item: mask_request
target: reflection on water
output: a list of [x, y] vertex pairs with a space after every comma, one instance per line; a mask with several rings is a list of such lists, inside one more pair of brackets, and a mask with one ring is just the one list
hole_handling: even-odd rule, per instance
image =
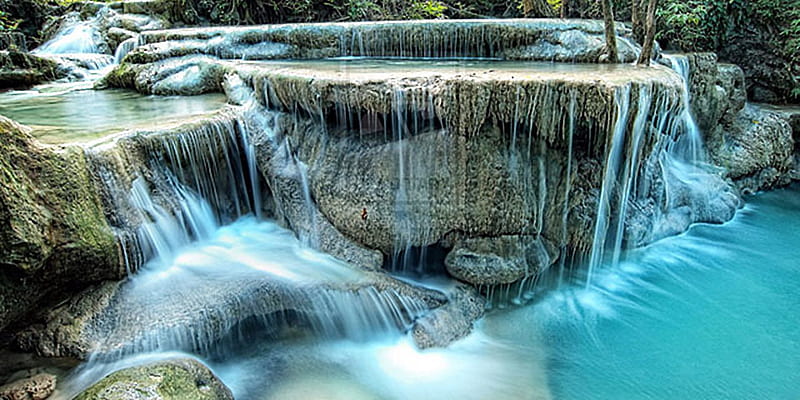
[[0, 114], [33, 128], [33, 135], [44, 143], [55, 144], [74, 142], [85, 142], [128, 129], [147, 129], [188, 118], [200, 116], [221, 108], [225, 103], [225, 95], [215, 94], [188, 97], [184, 96], [145, 96], [129, 90], [91, 90], [91, 82], [53, 84], [37, 87], [32, 90], [8, 92], [0, 94]]

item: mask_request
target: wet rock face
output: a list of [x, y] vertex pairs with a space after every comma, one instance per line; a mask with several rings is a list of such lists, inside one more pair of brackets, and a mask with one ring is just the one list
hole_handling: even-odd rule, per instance
[[448, 272], [456, 278], [470, 283], [474, 285], [494, 285], [511, 283], [527, 277], [536, 275], [551, 265], [551, 258], [541, 240], [531, 236], [505, 236], [490, 238], [472, 238], [458, 241], [454, 248], [447, 256], [445, 262]]
[[203, 364], [193, 359], [175, 359], [122, 370], [114, 373], [104, 378], [76, 397], [76, 400], [233, 400], [233, 396], [230, 390]]
[[738, 116], [737, 120], [715, 136], [709, 142], [710, 155], [715, 162], [727, 169], [729, 175], [743, 192], [748, 193], [786, 185], [790, 182], [790, 173], [794, 166], [793, 154], [795, 145], [790, 125], [777, 114], [761, 109], [756, 106], [747, 106]]
[[40, 301], [56, 302], [72, 291], [93, 282], [117, 278], [124, 272], [120, 270], [116, 241], [105, 219], [98, 195], [88, 169], [83, 151], [75, 147], [57, 151], [37, 145], [23, 127], [0, 116], [0, 277], [0, 329], [32, 311]]
[[56, 308], [44, 311], [39, 318], [44, 322], [31, 325], [15, 335], [15, 345], [24, 351], [31, 352], [43, 357], [71, 357], [77, 359], [83, 359], [90, 352], [94, 344], [91, 335], [87, 328], [95, 321], [108, 306], [112, 299], [119, 291], [120, 282], [109, 282], [96, 287], [92, 287], [73, 297], [67, 303]]
[[734, 65], [717, 63], [716, 55], [709, 53], [689, 54], [691, 69], [692, 106], [699, 125], [706, 138], [706, 145], [712, 161], [726, 170], [725, 176], [733, 180], [738, 188], [746, 193], [764, 190], [788, 184], [794, 165], [793, 155], [795, 144], [791, 127], [787, 120], [769, 110], [756, 106], [746, 105], [747, 97], [742, 69]]
[[713, 53], [696, 53], [688, 55], [690, 66], [690, 94], [693, 113], [701, 130], [707, 132], [716, 128], [722, 124], [730, 124], [735, 120], [737, 115], [744, 107], [747, 100], [744, 75], [740, 68], [732, 64], [722, 64], [717, 62], [717, 56]]
[[0, 387], [0, 399], [9, 400], [43, 400], [48, 398], [55, 391], [57, 381], [56, 376], [44, 373], [41, 373], [28, 378], [22, 379], [12, 382]]
[[475, 288], [465, 285], [459, 285], [450, 292], [448, 302], [443, 306], [432, 311], [417, 321], [412, 331], [412, 337], [418, 348], [423, 349], [435, 347], [445, 347], [458, 340], [469, 335], [473, 327], [473, 323], [484, 315], [485, 307], [485, 299], [479, 294]]
[[34, 55], [13, 50], [8, 51], [0, 51], [0, 89], [15, 88], [26, 88], [47, 81], [55, 80], [63, 76], [63, 72], [59, 70], [58, 66], [54, 61], [42, 58]]

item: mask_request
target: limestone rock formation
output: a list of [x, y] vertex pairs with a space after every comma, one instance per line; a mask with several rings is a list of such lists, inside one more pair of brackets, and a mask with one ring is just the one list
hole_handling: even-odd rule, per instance
[[77, 396], [75, 400], [234, 400], [231, 391], [204, 365], [196, 360], [188, 359], [174, 359], [126, 369], [111, 374], [95, 384]]
[[794, 155], [795, 142], [790, 124], [786, 119], [762, 107], [746, 105], [747, 96], [744, 75], [739, 67], [729, 64], [719, 64], [715, 55], [710, 53], [689, 54], [693, 109], [706, 139], [707, 148], [712, 161], [726, 170], [726, 176], [732, 179], [740, 190], [747, 193], [786, 185], [794, 168]]
[[95, 319], [102, 316], [102, 312], [107, 308], [114, 295], [118, 292], [121, 282], [108, 282], [96, 287], [90, 287], [72, 298], [66, 303], [55, 308], [44, 311], [39, 319], [44, 322], [34, 324], [17, 333], [15, 339], [16, 346], [22, 350], [32, 352], [44, 357], [70, 357], [78, 359], [85, 358], [90, 352], [94, 344], [91, 336], [86, 327], [96, 322]]
[[15, 88], [26, 88], [43, 82], [57, 79], [63, 76], [63, 71], [60, 70], [55, 62], [38, 56], [13, 50], [7, 51], [0, 51], [0, 89]]
[[56, 303], [75, 290], [101, 280], [118, 278], [125, 272], [120, 270], [117, 244], [104, 215], [100, 200], [87, 166], [85, 155], [80, 148], [45, 148], [36, 143], [25, 128], [0, 116], [0, 278], [0, 329], [31, 312], [41, 302]]
[[412, 337], [418, 348], [423, 349], [435, 347], [445, 347], [471, 333], [474, 323], [484, 315], [485, 307], [485, 301], [475, 288], [464, 285], [458, 285], [451, 291], [447, 304], [432, 311], [418, 320], [412, 331]]
[[[150, 63], [163, 59], [194, 54], [212, 55], [226, 59], [315, 59], [340, 56], [393, 57], [489, 57], [513, 60], [586, 62], [598, 62], [604, 50], [603, 24], [599, 21], [542, 19], [522, 20], [502, 20], [467, 20], [395, 21], [360, 23], [339, 23], [199, 28], [145, 32], [141, 38], [145, 45], [132, 53], [130, 63]], [[617, 28], [618, 40], [621, 44], [621, 62], [632, 62], [638, 56], [639, 46], [630, 38], [630, 34], [621, 23]]]
[[453, 249], [447, 256], [445, 262], [448, 272], [456, 278], [477, 285], [487, 285], [508, 284], [530, 276], [536, 275], [551, 265], [551, 258], [541, 240], [532, 236], [515, 235], [510, 236], [472, 238], [458, 241]]
[[0, 399], [7, 400], [43, 400], [49, 398], [56, 388], [57, 378], [53, 375], [42, 373], [28, 378], [22, 379], [12, 382], [0, 387]]
[[725, 130], [718, 136], [713, 136], [709, 142], [709, 148], [712, 159], [727, 170], [729, 175], [737, 184], [743, 192], [750, 193], [775, 187], [783, 186], [789, 183], [790, 174], [794, 167], [794, 149], [795, 145], [790, 125], [782, 118], [774, 113], [763, 110], [755, 106], [747, 106], [739, 115], [733, 124], [725, 126]]

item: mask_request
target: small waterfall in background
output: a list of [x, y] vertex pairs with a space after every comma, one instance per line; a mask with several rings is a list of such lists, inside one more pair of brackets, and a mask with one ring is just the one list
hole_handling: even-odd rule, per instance
[[115, 51], [114, 58], [116, 63], [120, 64], [126, 55], [132, 51], [136, 47], [140, 44], [140, 38], [137, 34], [137, 36], [129, 38], [120, 43]]
[[96, 27], [97, 22], [95, 18], [91, 20], [76, 22], [63, 28], [51, 39], [33, 51], [34, 53], [43, 54], [96, 54], [100, 53], [100, 49], [97, 43], [97, 38], [99, 34]]

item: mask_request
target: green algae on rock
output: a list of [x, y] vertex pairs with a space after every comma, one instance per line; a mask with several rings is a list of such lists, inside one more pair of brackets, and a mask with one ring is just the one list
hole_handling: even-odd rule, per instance
[[13, 88], [23, 88], [32, 86], [43, 82], [57, 79], [63, 76], [63, 72], [59, 70], [57, 63], [51, 60], [27, 53], [12, 50], [8, 51], [0, 51], [0, 89]]
[[83, 150], [79, 148], [45, 148], [35, 142], [26, 128], [4, 117], [0, 117], [0, 211], [0, 328], [31, 311], [42, 299], [57, 301], [53, 296], [60, 297], [67, 288], [78, 288], [92, 282], [121, 277], [115, 237], [105, 219], [101, 202], [89, 171]]
[[231, 391], [205, 366], [196, 360], [187, 358], [170, 360], [122, 370], [114, 373], [104, 378], [76, 397], [76, 400], [234, 400]]

